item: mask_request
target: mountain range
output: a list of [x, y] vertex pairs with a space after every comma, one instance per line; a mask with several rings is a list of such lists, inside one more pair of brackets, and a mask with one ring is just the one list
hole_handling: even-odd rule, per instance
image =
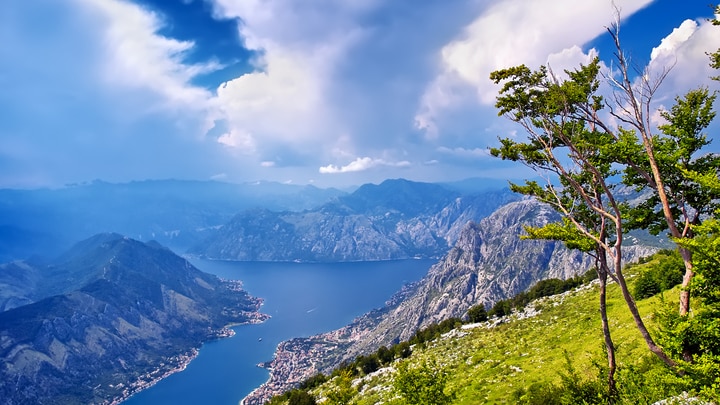
[[[453, 317], [463, 317], [472, 305], [483, 304], [488, 309], [497, 301], [508, 298], [528, 289], [538, 281], [549, 278], [565, 279], [585, 273], [593, 265], [587, 256], [578, 251], [566, 249], [561, 242], [521, 239], [524, 225], [539, 226], [559, 220], [557, 213], [532, 198], [507, 203], [477, 223], [469, 222], [463, 229], [454, 245], [440, 261], [430, 268], [426, 276], [418, 282], [407, 286], [388, 301], [385, 306], [362, 315], [343, 328], [307, 338], [296, 338], [279, 344], [273, 360], [264, 365], [271, 371], [271, 379], [244, 400], [244, 405], [259, 405], [273, 395], [289, 389], [318, 372], [329, 374], [334, 368], [361, 355], [374, 352], [380, 347], [408, 340], [417, 330]], [[656, 252], [658, 247], [636, 244], [627, 246], [624, 252], [624, 261], [631, 262]]]
[[254, 261], [367, 261], [412, 258], [437, 258], [443, 255], [455, 241], [467, 221], [476, 221], [488, 215], [501, 205], [520, 198], [508, 190], [487, 191], [481, 194], [466, 194], [447, 185], [413, 182], [402, 179], [385, 180], [379, 185], [365, 184], [349, 195], [339, 196], [317, 208], [301, 211], [274, 211], [267, 209], [257, 209], [241, 212], [225, 225], [213, 231], [209, 237], [189, 250], [193, 254], [212, 259]]
[[[202, 342], [228, 334], [227, 324], [263, 321], [266, 317], [258, 312], [260, 301], [241, 290], [239, 282], [224, 281], [200, 271], [152, 238], [157, 236], [176, 247], [190, 247], [189, 253], [213, 259], [265, 261], [362, 261], [413, 258], [439, 258], [421, 281], [404, 287], [381, 308], [369, 312], [340, 329], [312, 337], [291, 339], [279, 345], [274, 360], [265, 365], [272, 370], [270, 381], [247, 398], [246, 404], [257, 404], [281, 388], [288, 388], [319, 370], [325, 372], [358, 355], [409, 338], [416, 330], [451, 317], [462, 317], [471, 306], [482, 303], [487, 306], [525, 290], [543, 278], [569, 278], [585, 272], [592, 264], [582, 255], [555, 242], [520, 239], [524, 225], [540, 226], [558, 219], [556, 212], [532, 199], [524, 199], [506, 189], [488, 189], [475, 182], [432, 184], [396, 179], [347, 191], [275, 184], [237, 185], [209, 182], [143, 182], [115, 185], [101, 182], [58, 190], [0, 190], [0, 260], [0, 313], [0, 398], [9, 398], [6, 403], [112, 403], [185, 366]], [[133, 239], [117, 233], [100, 233], [49, 259], [43, 259], [75, 235], [103, 228], [141, 236]], [[628, 238], [625, 260], [631, 261], [657, 250], [645, 238]]]
[[249, 296], [237, 281], [225, 281], [196, 269], [187, 261], [155, 242], [144, 243], [116, 234], [105, 233], [87, 239], [48, 263], [17, 262], [3, 265], [0, 275], [0, 300], [5, 310], [0, 313], [0, 395], [3, 404], [53, 403], [113, 403], [184, 367], [195, 355], [202, 342], [230, 334], [228, 324], [258, 322], [267, 318], [258, 312], [261, 300]]

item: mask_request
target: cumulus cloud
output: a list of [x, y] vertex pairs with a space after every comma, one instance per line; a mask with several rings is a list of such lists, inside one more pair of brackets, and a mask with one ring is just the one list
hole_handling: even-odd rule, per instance
[[658, 96], [658, 101], [662, 102], [673, 99], [675, 95], [682, 94], [693, 88], [703, 85], [709, 85], [717, 87], [717, 83], [708, 81], [710, 76], [718, 75], [709, 65], [710, 61], [706, 52], [711, 52], [720, 48], [720, 28], [714, 26], [709, 22], [704, 20], [700, 21], [686, 20], [661, 41], [659, 45], [652, 50], [650, 62], [648, 68], [649, 74], [657, 76], [666, 69], [670, 70], [661, 87]]
[[381, 166], [398, 167], [406, 167], [411, 166], [411, 163], [407, 161], [390, 162], [382, 159], [375, 159], [368, 157], [361, 157], [344, 166], [328, 165], [319, 168], [319, 173], [324, 174], [332, 174], [364, 171], [370, 169]]
[[372, 6], [372, 2], [319, 2], [299, 4], [291, 0], [268, 2], [258, 0], [241, 2], [225, 0], [213, 0], [215, 13], [224, 18], [240, 18], [238, 33], [247, 48], [257, 51], [260, 56], [254, 62], [255, 70], [223, 84], [217, 90], [218, 107], [222, 116], [233, 130], [242, 132], [268, 147], [280, 143], [306, 149], [309, 144], [329, 140], [342, 129], [335, 119], [334, 107], [329, 103], [327, 94], [336, 66], [349, 49], [362, 35], [362, 30], [353, 20], [355, 15]]
[[[614, 11], [611, 2], [563, 0], [541, 0], [530, 2], [519, 0], [506, 0], [492, 5], [463, 30], [463, 34], [443, 47], [440, 54], [442, 69], [433, 81], [429, 83], [415, 118], [416, 128], [427, 131], [432, 137], [437, 131], [437, 118], [453, 105], [453, 94], [457, 93], [455, 89], [462, 86], [473, 89], [479, 102], [487, 105], [492, 104], [498, 89], [489, 79], [489, 74], [495, 70], [522, 64], [533, 67], [550, 62], [559, 66], [586, 60], [591, 56], [583, 53], [580, 46], [597, 37], [612, 20]], [[629, 15], [648, 4], [651, 0], [626, 0], [615, 2], [624, 15]]]
[[220, 69], [222, 66], [214, 62], [195, 64], [186, 62], [186, 55], [195, 46], [192, 42], [173, 39], [159, 34], [164, 23], [161, 16], [136, 4], [120, 0], [74, 0], [102, 21], [106, 54], [104, 70], [106, 82], [114, 85], [146, 88], [161, 96], [168, 105], [198, 108], [208, 108], [212, 94], [205, 89], [191, 84], [192, 79], [199, 75]]

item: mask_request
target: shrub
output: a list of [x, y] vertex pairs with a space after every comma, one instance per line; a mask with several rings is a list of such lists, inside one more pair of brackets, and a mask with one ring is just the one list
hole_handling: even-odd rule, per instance
[[472, 307], [468, 309], [468, 318], [469, 322], [474, 323], [482, 322], [487, 321], [488, 315], [483, 304], [479, 304]]

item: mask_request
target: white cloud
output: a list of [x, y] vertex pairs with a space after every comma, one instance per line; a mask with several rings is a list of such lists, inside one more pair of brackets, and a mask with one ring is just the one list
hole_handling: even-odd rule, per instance
[[707, 52], [712, 52], [720, 48], [720, 27], [713, 26], [710, 22], [704, 21], [698, 22], [686, 19], [681, 25], [661, 41], [659, 45], [652, 50], [650, 63], [648, 67], [650, 74], [656, 76], [665, 69], [671, 68], [661, 87], [656, 99], [660, 102], [664, 102], [699, 86], [707, 85], [717, 88], [718, 84], [709, 80], [710, 77], [719, 74], [709, 66], [710, 61]]
[[325, 1], [299, 4], [292, 0], [283, 0], [271, 2], [256, 0], [245, 1], [213, 0], [215, 13], [224, 18], [240, 18], [239, 35], [247, 48], [260, 52], [254, 64], [257, 70], [224, 83], [217, 91], [218, 107], [231, 128], [249, 134], [258, 144], [269, 145], [276, 144], [293, 145], [295, 149], [307, 148], [311, 143], [326, 142], [342, 129], [342, 125], [336, 121], [335, 106], [328, 101], [328, 92], [337, 65], [355, 42], [362, 38], [362, 29], [353, 21], [357, 14], [372, 6], [373, 2], [348, 2], [338, 3]]
[[488, 149], [482, 148], [477, 148], [469, 149], [460, 147], [452, 148], [444, 147], [440, 147], [436, 149], [441, 153], [463, 158], [471, 158], [475, 159], [490, 156]]
[[261, 167], [274, 167], [276, 165], [275, 162], [271, 161], [263, 161], [260, 163]]
[[191, 107], [195, 109], [206, 109], [212, 96], [208, 90], [191, 85], [191, 80], [198, 75], [219, 69], [223, 67], [214, 62], [199, 64], [187, 64], [184, 57], [194, 46], [193, 42], [181, 41], [163, 36], [158, 33], [163, 26], [163, 19], [156, 14], [135, 4], [120, 0], [74, 0], [87, 10], [97, 16], [103, 27], [104, 48], [106, 53], [104, 72], [106, 82], [112, 85], [117, 85], [148, 89], [164, 98], [165, 102], [171, 106]]
[[251, 136], [247, 133], [240, 130], [233, 129], [217, 138], [217, 142], [221, 144], [238, 150], [246, 154], [249, 154], [255, 152], [255, 143]]
[[375, 159], [368, 157], [362, 157], [355, 160], [344, 166], [328, 165], [319, 168], [319, 173], [324, 174], [332, 174], [364, 171], [373, 168], [381, 166], [398, 167], [406, 167], [411, 166], [411, 163], [407, 161], [389, 162], [382, 159]]
[[[417, 129], [428, 131], [437, 131], [437, 120], [444, 110], [453, 107], [453, 97], [460, 82], [474, 90], [477, 98], [482, 104], [492, 104], [498, 89], [488, 78], [492, 71], [521, 64], [533, 67], [550, 62], [561, 64], [587, 59], [579, 47], [601, 34], [606, 26], [613, 21], [612, 3], [608, 1], [540, 0], [530, 2], [519, 0], [506, 0], [492, 5], [464, 29], [461, 37], [445, 45], [441, 52], [442, 69], [437, 76], [428, 86], [415, 119]], [[624, 16], [630, 15], [652, 0], [615, 1]]]

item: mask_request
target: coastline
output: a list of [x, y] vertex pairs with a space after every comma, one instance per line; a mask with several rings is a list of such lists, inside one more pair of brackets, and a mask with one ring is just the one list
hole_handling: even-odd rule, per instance
[[364, 330], [354, 323], [340, 329], [316, 335], [306, 338], [295, 338], [281, 342], [277, 347], [272, 359], [268, 362], [258, 364], [258, 366], [267, 369], [270, 375], [267, 381], [252, 391], [238, 403], [242, 405], [262, 405], [272, 397], [293, 388], [319, 372], [328, 372], [343, 360], [346, 349], [365, 335]]
[[216, 330], [214, 334], [202, 342], [200, 347], [191, 348], [188, 352], [167, 358], [156, 369], [141, 375], [134, 381], [128, 384], [124, 387], [120, 396], [106, 403], [108, 405], [118, 405], [144, 390], [152, 387], [164, 379], [176, 373], [184, 371], [187, 367], [199, 354], [203, 344], [215, 340], [233, 337], [237, 333], [231, 328], [245, 325], [258, 324], [263, 322], [271, 317], [266, 314], [254, 311], [247, 322], [235, 322], [227, 324], [223, 328]]
[[177, 364], [173, 367], [163, 372], [162, 366], [150, 372], [140, 376], [135, 382], [129, 384], [123, 391], [120, 397], [109, 402], [109, 405], [117, 405], [127, 400], [134, 395], [153, 386], [171, 375], [185, 370], [192, 360], [198, 356], [199, 352], [198, 348], [192, 348], [188, 353], [172, 357], [167, 360], [170, 361], [177, 360]]

